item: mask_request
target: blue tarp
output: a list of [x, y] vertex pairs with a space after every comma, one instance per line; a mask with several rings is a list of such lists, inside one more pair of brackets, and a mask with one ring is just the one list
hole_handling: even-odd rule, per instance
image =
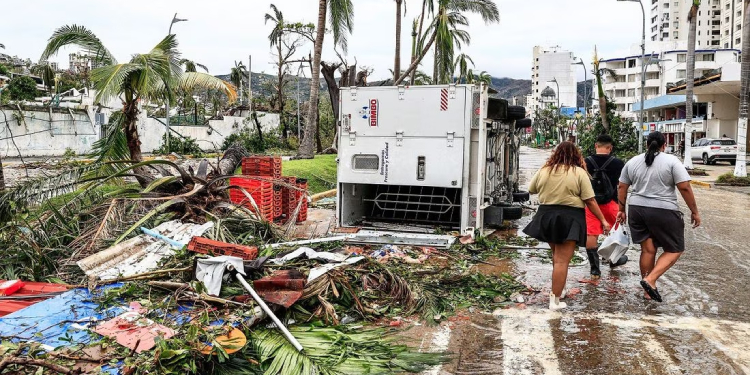
[[[74, 289], [57, 296], [30, 306], [0, 318], [0, 338], [16, 342], [36, 342], [54, 348], [79, 344], [87, 345], [102, 338], [98, 334], [85, 330], [77, 329], [76, 325], [84, 326], [89, 322], [97, 320], [106, 320], [122, 313], [122, 309], [114, 308], [104, 311], [100, 311], [99, 305], [93, 301], [94, 295], [86, 289]], [[118, 374], [120, 369], [104, 366], [103, 371], [112, 374]]]

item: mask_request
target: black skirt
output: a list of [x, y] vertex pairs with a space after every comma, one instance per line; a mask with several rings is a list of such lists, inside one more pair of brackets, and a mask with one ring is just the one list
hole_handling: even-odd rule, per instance
[[561, 205], [540, 205], [531, 222], [524, 228], [523, 232], [529, 236], [541, 241], [556, 244], [561, 244], [567, 241], [575, 241], [579, 247], [585, 247], [586, 243], [586, 229], [585, 212], [584, 208], [580, 208]]

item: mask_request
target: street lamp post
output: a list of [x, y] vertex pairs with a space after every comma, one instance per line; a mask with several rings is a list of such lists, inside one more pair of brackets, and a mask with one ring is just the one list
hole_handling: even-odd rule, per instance
[[645, 8], [644, 8], [642, 0], [616, 0], [618, 1], [637, 2], [640, 4], [642, 12], [642, 39], [641, 48], [642, 52], [641, 61], [642, 68], [641, 81], [641, 100], [639, 112], [640, 121], [638, 133], [639, 142], [638, 143], [638, 152], [643, 153], [643, 127], [644, 121], [645, 81], [645, 73], [646, 69], [645, 56], [645, 44], [646, 22]]
[[[170, 149], [171, 128], [170, 125], [170, 114], [169, 116], [170, 110], [169, 95], [167, 94], [165, 109], [166, 109], [166, 119], [167, 135], [166, 140], [167, 152], [169, 155]], [[187, 19], [183, 19], [177, 18], [177, 13], [175, 13], [169, 27], [168, 35], [172, 35], [172, 26], [176, 23], [180, 22], [187, 21]], [[167, 91], [169, 88], [167, 85]]]
[[584, 71], [584, 109], [583, 118], [585, 119], [587, 115], [588, 105], [589, 101], [588, 96], [588, 89], [587, 70], [585, 64], [582, 59], [580, 57], [578, 62], [573, 63], [573, 65], [580, 65], [583, 67]]
[[557, 105], [558, 113], [560, 113], [560, 93], [559, 84], [555, 77], [550, 81], [555, 83], [557, 88], [556, 94], [557, 100]]

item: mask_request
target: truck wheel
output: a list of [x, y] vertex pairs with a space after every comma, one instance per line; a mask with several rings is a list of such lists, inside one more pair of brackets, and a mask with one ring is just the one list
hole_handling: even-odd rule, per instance
[[520, 120], [525, 118], [526, 116], [526, 109], [522, 106], [508, 106], [507, 111], [507, 116], [508, 120]]
[[513, 193], [513, 201], [516, 202], [526, 202], [530, 200], [530, 196], [529, 192], [521, 191]]
[[484, 211], [484, 226], [491, 228], [498, 228], [502, 226], [503, 220], [503, 207], [493, 206], [488, 206]]
[[528, 128], [532, 126], [532, 122], [531, 119], [527, 118], [523, 118], [525, 119], [517, 120], [515, 123], [515, 128], [517, 129]]
[[506, 220], [517, 220], [522, 218], [523, 216], [523, 208], [519, 206], [505, 206], [507, 207], [502, 207], [503, 215], [503, 219]]

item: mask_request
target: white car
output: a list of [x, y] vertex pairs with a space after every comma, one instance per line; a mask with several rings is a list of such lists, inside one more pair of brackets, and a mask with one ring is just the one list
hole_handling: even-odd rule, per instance
[[702, 138], [695, 142], [691, 147], [691, 159], [696, 160], [702, 160], [703, 164], [706, 165], [714, 164], [718, 161], [726, 161], [733, 165], [735, 164], [738, 150], [738, 147], [734, 139], [726, 138], [714, 139], [710, 138]]

